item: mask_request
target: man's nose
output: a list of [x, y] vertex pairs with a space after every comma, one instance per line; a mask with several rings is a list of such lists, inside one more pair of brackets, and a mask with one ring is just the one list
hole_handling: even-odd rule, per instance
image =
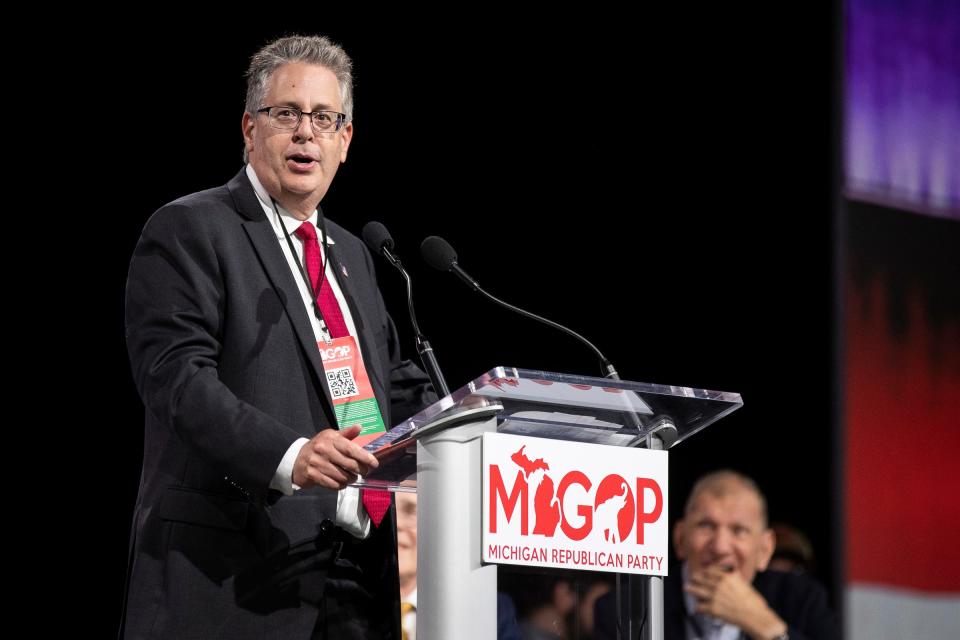
[[311, 140], [314, 136], [314, 132], [312, 122], [312, 115], [304, 113], [301, 116], [295, 131], [294, 129], [295, 135], [298, 139]]
[[733, 536], [730, 531], [723, 527], [719, 527], [714, 533], [713, 537], [711, 539], [711, 547], [714, 552], [719, 555], [729, 553], [733, 548]]

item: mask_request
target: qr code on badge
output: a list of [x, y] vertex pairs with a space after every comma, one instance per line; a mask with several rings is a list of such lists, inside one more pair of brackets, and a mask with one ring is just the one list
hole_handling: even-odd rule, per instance
[[328, 370], [326, 374], [331, 393], [332, 398], [335, 399], [359, 395], [359, 390], [350, 367], [339, 368]]

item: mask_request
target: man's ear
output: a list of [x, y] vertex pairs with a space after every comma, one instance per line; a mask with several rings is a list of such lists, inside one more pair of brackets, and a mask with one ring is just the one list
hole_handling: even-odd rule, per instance
[[341, 149], [341, 155], [340, 162], [342, 163], [346, 161], [348, 149], [353, 136], [353, 123], [350, 122], [345, 125], [340, 133], [342, 138]]
[[247, 112], [245, 111], [242, 118], [242, 132], [243, 134], [245, 147], [248, 153], [253, 149], [253, 132], [255, 127], [256, 119]]
[[686, 556], [684, 548], [684, 537], [685, 533], [684, 526], [684, 520], [680, 519], [675, 524], [673, 528], [673, 538], [674, 550], [678, 559], [681, 560], [686, 560]]
[[758, 547], [758, 561], [757, 566], [760, 571], [766, 570], [769, 564], [776, 546], [776, 537], [774, 531], [768, 527], [761, 535], [760, 543]]

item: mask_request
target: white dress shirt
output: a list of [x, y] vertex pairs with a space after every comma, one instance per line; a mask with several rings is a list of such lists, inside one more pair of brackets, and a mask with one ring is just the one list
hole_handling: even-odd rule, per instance
[[[303, 252], [302, 241], [293, 233], [305, 222], [297, 219], [277, 203], [277, 211], [280, 215], [279, 219], [272, 205], [270, 196], [262, 185], [251, 165], [247, 164], [246, 173], [252, 184], [262, 207], [276, 234], [281, 248], [300, 291], [303, 303], [312, 326], [317, 341], [329, 339], [329, 334], [325, 326], [314, 312], [313, 294], [297, 265], [303, 268], [303, 273], [307, 273]], [[338, 493], [336, 524], [358, 538], [367, 538], [370, 530], [370, 520], [360, 498], [360, 491], [355, 487], [348, 487]], [[289, 448], [282, 459], [269, 486], [289, 496], [301, 488], [292, 482], [293, 467], [302, 446], [310, 440], [300, 437]], [[323, 255], [323, 231], [317, 227], [317, 235], [320, 243], [321, 259], [325, 264], [325, 275], [339, 305], [350, 336], [357, 336], [356, 328], [342, 291], [333, 272], [333, 266]], [[296, 254], [292, 256], [282, 224], [285, 226]], [[315, 209], [308, 221], [315, 226], [319, 215]], [[332, 245], [334, 240], [328, 237], [327, 244]], [[359, 340], [356, 348], [360, 349]]]
[[[706, 614], [695, 612], [696, 598], [688, 592], [684, 592], [684, 602], [687, 614], [686, 621], [686, 632], [688, 640], [740, 640], [742, 631], [737, 627], [724, 621]], [[688, 565], [684, 562], [682, 566], [682, 577], [684, 585], [688, 580]]]

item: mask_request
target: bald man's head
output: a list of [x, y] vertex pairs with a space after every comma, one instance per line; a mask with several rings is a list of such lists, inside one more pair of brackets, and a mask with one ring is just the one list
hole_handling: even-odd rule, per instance
[[712, 566], [718, 566], [727, 571], [737, 571], [748, 583], [760, 571], [767, 567], [774, 548], [774, 535], [767, 525], [767, 512], [765, 499], [756, 484], [746, 476], [730, 470], [723, 470], [706, 475], [696, 482], [686, 504], [684, 517], [674, 527], [674, 543], [678, 557], [687, 562], [689, 571], [698, 572]]

